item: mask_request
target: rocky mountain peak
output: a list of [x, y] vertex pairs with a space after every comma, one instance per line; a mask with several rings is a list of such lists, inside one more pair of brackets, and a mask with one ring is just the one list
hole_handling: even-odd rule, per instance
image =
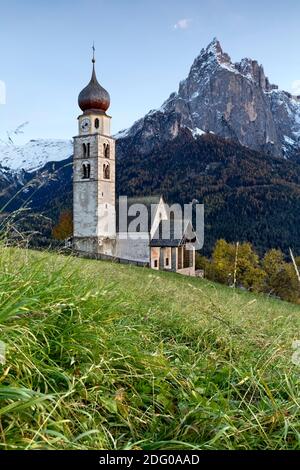
[[[260, 86], [266, 88], [265, 80], [269, 81], [265, 76], [264, 69], [262, 65], [257, 62], [259, 61], [246, 57], [239, 62], [233, 63], [229, 54], [223, 50], [220, 41], [215, 37], [208, 46], [202, 49], [200, 53], [196, 58], [190, 70], [201, 67], [203, 68], [204, 62], [206, 65], [215, 64], [222, 65], [230, 71], [241, 74], [255, 82]], [[270, 85], [274, 89], [279, 88], [275, 85]]]
[[270, 83], [268, 77], [266, 77], [263, 66], [256, 61], [249, 58], [243, 58], [241, 61], [235, 64], [235, 68], [243, 75], [250, 80], [252, 80], [256, 85], [260, 87], [265, 91], [270, 91], [274, 89], [278, 89], [278, 86]]
[[229, 55], [225, 52], [223, 50], [219, 40], [215, 37], [207, 47], [201, 51], [200, 56], [208, 56], [213, 57], [220, 63], [231, 63], [231, 59]]
[[275, 85], [270, 84], [269, 80], [265, 75], [263, 66], [257, 61], [247, 57], [242, 59], [240, 62], [233, 63], [229, 54], [224, 51], [219, 40], [215, 37], [205, 49], [203, 48], [191, 67], [191, 76], [195, 75], [195, 71], [205, 68], [216, 69], [216, 65], [226, 69], [231, 72], [235, 73], [239, 73], [249, 80], [250, 80], [267, 92], [279, 88]]
[[287, 158], [299, 155], [300, 151], [300, 101], [289, 93], [279, 90], [276, 85], [272, 85], [265, 74], [263, 66], [251, 58], [244, 58], [239, 62], [233, 63], [230, 57], [223, 49], [218, 39], [214, 38], [207, 47], [203, 48], [192, 64], [188, 77], [180, 82], [178, 92], [172, 94], [159, 109], [150, 111], [146, 116], [138, 121], [129, 129], [119, 134], [115, 138], [133, 137], [136, 144], [143, 153], [151, 152], [157, 145], [161, 145], [177, 136], [180, 128], [189, 128], [195, 137], [210, 132], [227, 139], [235, 141], [249, 148], [271, 154], [275, 156], [283, 156]]
[[224, 66], [229, 68], [233, 67], [230, 56], [225, 52], [223, 50], [219, 40], [215, 37], [207, 47], [202, 49], [199, 55], [195, 59], [190, 71], [188, 79], [193, 79], [197, 78], [201, 73], [203, 76], [203, 71], [205, 70], [211, 73], [216, 70], [220, 66]]

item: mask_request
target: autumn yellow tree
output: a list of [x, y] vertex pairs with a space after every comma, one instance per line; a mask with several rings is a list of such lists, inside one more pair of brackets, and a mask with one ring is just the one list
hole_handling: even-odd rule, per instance
[[223, 283], [227, 284], [231, 284], [233, 279], [234, 268], [235, 256], [235, 246], [227, 242], [223, 239], [221, 239], [216, 242], [213, 253], [212, 258], [212, 272], [214, 280]]
[[222, 239], [217, 241], [213, 252], [211, 270], [214, 280], [231, 285], [243, 286], [248, 289], [259, 291], [263, 289], [265, 273], [260, 266], [260, 261], [258, 256], [253, 249], [250, 243], [243, 243], [239, 244], [229, 243]]
[[259, 257], [255, 252], [252, 247], [251, 243], [242, 243], [239, 247], [237, 254], [237, 273], [236, 275], [237, 279], [237, 283], [250, 290], [259, 291], [263, 291], [264, 282], [266, 274], [260, 265], [260, 261]]
[[265, 290], [266, 292], [277, 296], [285, 300], [296, 302], [300, 299], [299, 283], [293, 265], [284, 261], [284, 257], [281, 251], [279, 250], [272, 249], [265, 254], [263, 261], [263, 267], [267, 275], [266, 277]]

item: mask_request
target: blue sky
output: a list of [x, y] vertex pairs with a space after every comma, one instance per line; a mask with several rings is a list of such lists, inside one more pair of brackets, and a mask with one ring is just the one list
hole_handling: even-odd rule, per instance
[[172, 91], [177, 90], [179, 81], [185, 78], [196, 55], [216, 36], [234, 61], [246, 56], [256, 59], [263, 64], [271, 82], [276, 83], [282, 88], [291, 91], [293, 83], [300, 80], [300, 30], [299, 26], [300, 10], [300, 0], [286, 0], [280, 3], [269, 0], [99, 0], [12, 0], [8, 2], [0, 1], [0, 80], [6, 84], [6, 105], [0, 105], [0, 138], [23, 122], [29, 121], [24, 134], [18, 138], [17, 142], [38, 138], [70, 138], [77, 133], [77, 117], [80, 111], [77, 105], [78, 92], [89, 82], [91, 71], [91, 44], [95, 40], [98, 80], [111, 94], [111, 106], [109, 111], [113, 118], [113, 133], [127, 127], [151, 109], [159, 107]]

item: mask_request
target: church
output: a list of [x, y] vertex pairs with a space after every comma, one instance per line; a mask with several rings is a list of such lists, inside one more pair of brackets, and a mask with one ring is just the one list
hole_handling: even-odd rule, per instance
[[78, 135], [74, 137], [73, 178], [73, 248], [79, 255], [101, 259], [110, 259], [120, 262], [146, 266], [159, 270], [172, 271], [191, 276], [195, 276], [195, 236], [191, 220], [176, 216], [170, 211], [162, 196], [157, 198], [151, 197], [132, 199], [121, 197], [117, 200], [115, 188], [116, 178], [116, 146], [110, 130], [111, 118], [107, 113], [110, 103], [109, 93], [100, 85], [96, 77], [94, 49], [93, 47], [92, 74], [89, 84], [79, 93], [78, 104], [82, 112], [78, 118]]

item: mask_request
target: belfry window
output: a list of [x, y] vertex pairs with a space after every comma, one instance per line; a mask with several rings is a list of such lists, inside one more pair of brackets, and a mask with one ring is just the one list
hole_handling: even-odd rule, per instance
[[108, 163], [104, 163], [103, 166], [103, 178], [106, 179], [110, 179], [110, 165]]
[[110, 148], [108, 143], [104, 143], [103, 146], [103, 153], [105, 158], [110, 158]]
[[95, 120], [95, 128], [98, 129], [99, 127], [99, 120], [97, 117]]
[[88, 143], [87, 146], [87, 155], [89, 158], [90, 154], [90, 143]]
[[83, 152], [83, 156], [86, 157], [87, 155], [87, 148], [85, 143], [83, 143], [82, 146]]
[[82, 179], [89, 179], [90, 177], [90, 172], [91, 170], [90, 163], [85, 163], [87, 162], [83, 163], [82, 168]]

